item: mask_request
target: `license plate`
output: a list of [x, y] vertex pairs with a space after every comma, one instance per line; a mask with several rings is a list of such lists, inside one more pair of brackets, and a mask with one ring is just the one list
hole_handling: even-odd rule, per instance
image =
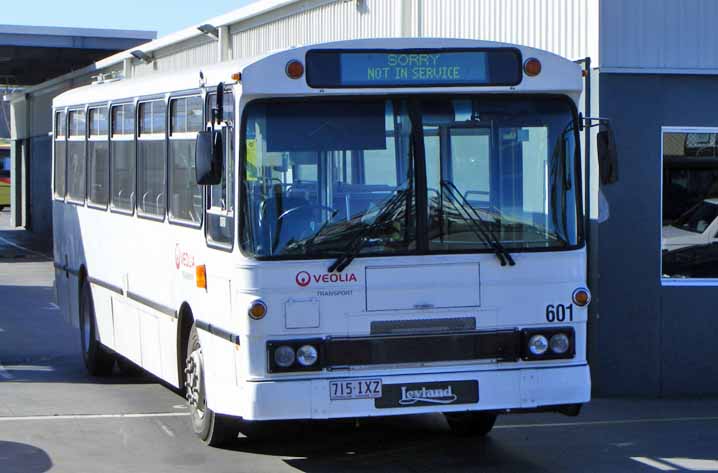
[[369, 399], [382, 397], [382, 383], [381, 379], [360, 379], [358, 380], [348, 380], [330, 381], [330, 400], [336, 400]]
[[478, 381], [474, 380], [456, 381], [421, 383], [391, 384], [383, 386], [383, 395], [375, 400], [375, 408], [387, 408], [418, 407], [435, 406], [478, 403], [479, 397], [479, 390]]

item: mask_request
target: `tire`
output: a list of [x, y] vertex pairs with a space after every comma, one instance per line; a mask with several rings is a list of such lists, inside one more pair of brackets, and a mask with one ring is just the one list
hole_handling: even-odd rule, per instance
[[238, 437], [239, 429], [238, 422], [232, 417], [217, 414], [207, 407], [204, 377], [204, 362], [199, 338], [196, 327], [193, 325], [188, 338], [187, 351], [187, 358], [185, 366], [185, 385], [186, 395], [189, 405], [191, 422], [194, 433], [207, 445], [217, 447], [225, 445]]
[[453, 434], [462, 437], [485, 437], [492, 429], [497, 419], [497, 415], [492, 413], [478, 412], [470, 412], [468, 413], [445, 413], [444, 415]]
[[96, 319], [92, 297], [89, 282], [85, 279], [81, 288], [80, 301], [80, 312], [79, 316], [80, 326], [80, 336], [83, 359], [87, 372], [92, 376], [106, 376], [111, 375], [114, 365], [114, 357], [109, 353], [104, 348], [98, 340]]

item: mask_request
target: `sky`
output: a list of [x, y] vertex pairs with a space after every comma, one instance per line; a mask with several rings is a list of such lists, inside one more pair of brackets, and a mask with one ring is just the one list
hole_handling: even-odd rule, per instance
[[143, 30], [158, 31], [158, 37], [163, 36], [242, 7], [255, 0], [125, 0], [102, 2], [95, 0], [34, 0], [28, 2], [4, 0], [5, 6], [0, 6], [0, 24], [15, 25], [81, 27]]

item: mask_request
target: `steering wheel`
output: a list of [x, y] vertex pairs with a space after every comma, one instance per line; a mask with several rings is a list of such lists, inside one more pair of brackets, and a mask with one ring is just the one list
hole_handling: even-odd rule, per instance
[[283, 219], [301, 210], [306, 209], [324, 210], [330, 212], [333, 218], [338, 211], [330, 207], [318, 204], [304, 204], [287, 210], [278, 216], [277, 220], [278, 222]]
[[305, 229], [297, 236], [300, 238], [305, 238], [314, 234], [317, 229], [313, 228], [315, 222], [319, 228], [330, 221], [337, 214], [337, 210], [320, 204], [304, 204], [287, 210], [278, 216], [276, 224], [277, 224], [277, 231], [274, 237], [272, 244], [273, 251], [275, 252], [280, 242], [281, 229], [283, 226], [283, 220], [288, 217], [297, 213], [303, 210], [323, 210], [331, 213], [331, 217], [327, 220], [322, 222], [318, 222], [314, 220], [309, 220], [306, 222]]

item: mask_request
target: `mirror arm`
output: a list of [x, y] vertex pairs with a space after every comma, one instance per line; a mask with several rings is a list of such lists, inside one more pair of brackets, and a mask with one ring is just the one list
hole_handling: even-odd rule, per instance
[[[596, 126], [600, 126], [602, 124], [610, 124], [610, 119], [602, 117], [586, 117], [579, 113], [579, 119], [580, 131], [583, 131], [584, 128], [591, 128]], [[598, 123], [591, 123], [596, 122]]]

